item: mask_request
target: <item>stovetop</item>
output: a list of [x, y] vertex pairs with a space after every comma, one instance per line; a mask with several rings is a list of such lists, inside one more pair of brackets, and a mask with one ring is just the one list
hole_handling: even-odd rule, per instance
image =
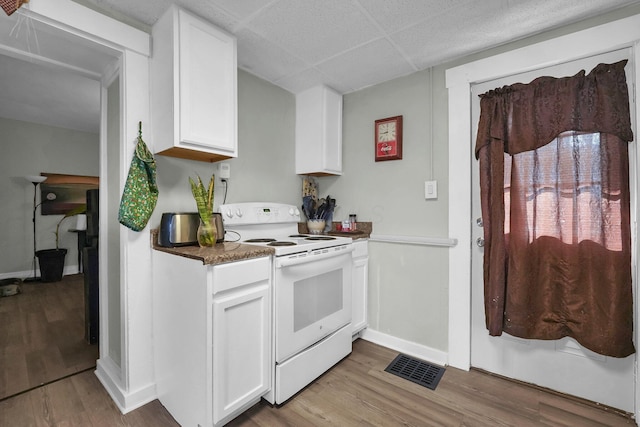
[[296, 234], [286, 236], [266, 238], [243, 239], [239, 240], [243, 243], [271, 247], [275, 249], [276, 256], [287, 255], [300, 252], [307, 252], [320, 249], [353, 243], [351, 238], [318, 235]]
[[335, 236], [304, 234], [298, 234], [298, 224], [301, 219], [299, 209], [293, 205], [259, 202], [220, 205], [220, 210], [227, 235], [237, 235], [237, 239], [232, 239], [242, 243], [255, 245], [266, 246], [274, 248], [276, 256], [287, 255], [300, 252], [305, 252], [352, 243], [352, 238]]

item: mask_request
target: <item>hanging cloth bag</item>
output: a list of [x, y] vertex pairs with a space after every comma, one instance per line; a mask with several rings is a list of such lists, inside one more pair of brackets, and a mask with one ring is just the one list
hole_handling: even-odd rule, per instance
[[155, 160], [152, 154], [148, 149], [142, 138], [141, 122], [140, 121], [138, 140], [130, 167], [120, 204], [118, 219], [120, 223], [135, 231], [141, 231], [147, 224], [157, 203], [158, 191], [156, 180], [156, 165]]

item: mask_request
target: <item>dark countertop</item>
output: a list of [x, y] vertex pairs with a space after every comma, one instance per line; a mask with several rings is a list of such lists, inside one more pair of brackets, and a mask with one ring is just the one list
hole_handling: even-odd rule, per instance
[[172, 248], [159, 246], [157, 242], [158, 229], [151, 229], [151, 244], [153, 249], [164, 252], [197, 260], [201, 260], [204, 265], [213, 265], [272, 255], [276, 252], [273, 248], [230, 242], [226, 242], [218, 243], [212, 247], [208, 248], [202, 248], [198, 246], [185, 246]]
[[[272, 255], [276, 251], [272, 248], [260, 246], [243, 244], [238, 242], [226, 242], [218, 243], [212, 247], [208, 248], [202, 248], [198, 246], [164, 247], [157, 244], [158, 229], [152, 229], [150, 233], [151, 235], [151, 247], [156, 250], [180, 256], [202, 261], [204, 265], [213, 265]], [[353, 240], [369, 238], [372, 230], [372, 222], [358, 222], [356, 231], [350, 232], [337, 231], [336, 226], [340, 222], [333, 222], [331, 231], [325, 234], [338, 236], [351, 237]], [[305, 222], [298, 223], [298, 229], [300, 233], [307, 234], [308, 230]]]
[[[324, 234], [345, 237], [350, 237], [354, 240], [361, 239], [365, 239], [369, 238], [372, 231], [372, 222], [357, 222], [355, 231], [344, 232], [336, 230], [336, 226], [342, 222], [333, 222], [331, 231]], [[308, 234], [308, 229], [305, 221], [298, 223], [298, 229], [299, 233], [304, 234]]]

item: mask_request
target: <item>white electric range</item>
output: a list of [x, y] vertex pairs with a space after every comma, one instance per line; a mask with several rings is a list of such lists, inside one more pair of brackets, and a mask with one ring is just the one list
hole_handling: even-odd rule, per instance
[[272, 247], [275, 251], [272, 264], [273, 338], [274, 357], [272, 389], [264, 398], [271, 403], [281, 404], [307, 385], [351, 352], [351, 305], [352, 257], [353, 247], [351, 238], [335, 236], [303, 234], [298, 234], [298, 224], [301, 220], [299, 209], [292, 205], [273, 203], [253, 203], [221, 204], [220, 209], [223, 219], [227, 241], [236, 241], [246, 244]]
[[220, 213], [222, 214], [225, 231], [231, 234], [226, 240], [238, 241], [242, 243], [273, 247], [277, 256], [308, 252], [352, 243], [352, 239], [347, 237], [306, 234], [299, 234], [298, 229], [298, 224], [302, 219], [298, 208], [291, 205], [275, 203], [252, 203], [225, 204], [220, 206]]

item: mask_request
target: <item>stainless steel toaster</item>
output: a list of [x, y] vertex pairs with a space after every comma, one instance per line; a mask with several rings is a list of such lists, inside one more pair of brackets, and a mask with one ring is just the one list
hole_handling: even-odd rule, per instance
[[199, 223], [199, 215], [196, 213], [163, 213], [162, 215], [158, 239], [158, 245], [166, 247], [187, 246], [197, 244], [197, 231]]
[[[166, 247], [171, 247], [197, 245], [197, 230], [200, 222], [198, 213], [163, 213], [162, 215], [158, 239], [158, 245]], [[225, 234], [221, 213], [214, 213], [214, 221], [217, 233], [216, 243], [224, 242]]]

